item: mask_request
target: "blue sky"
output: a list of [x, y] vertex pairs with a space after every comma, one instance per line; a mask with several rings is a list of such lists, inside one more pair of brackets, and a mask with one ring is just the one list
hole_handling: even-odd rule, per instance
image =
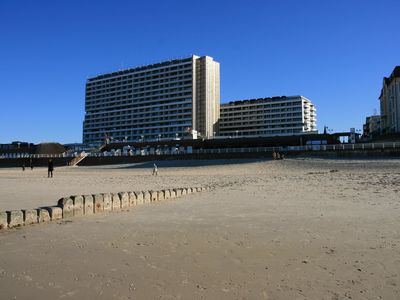
[[84, 113], [84, 91], [86, 78], [98, 74], [174, 58], [186, 57], [192, 54], [211, 56], [221, 63], [221, 103], [233, 100], [285, 95], [303, 95], [312, 100], [317, 108], [317, 123], [320, 130], [326, 125], [334, 131], [347, 130], [351, 127], [361, 129], [366, 116], [379, 111], [379, 95], [383, 77], [389, 75], [395, 66], [400, 64], [400, 37], [398, 24], [400, 9], [400, 0], [338, 0], [334, 1], [298, 0], [274, 1], [267, 0], [227, 1], [106, 1], [36, 1], [2, 0], [0, 4], [0, 144], [17, 140], [37, 142], [48, 141], [81, 142]]

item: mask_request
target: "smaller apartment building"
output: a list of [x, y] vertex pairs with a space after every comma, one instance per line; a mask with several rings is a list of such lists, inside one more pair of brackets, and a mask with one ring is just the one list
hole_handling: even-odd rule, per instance
[[366, 138], [371, 138], [375, 135], [379, 135], [381, 131], [381, 116], [379, 115], [372, 115], [374, 116], [370, 116], [366, 117], [366, 121], [364, 125], [363, 126], [363, 137]]
[[219, 129], [219, 136], [230, 137], [253, 137], [262, 136], [291, 135], [308, 133], [314, 133], [317, 131], [316, 116], [316, 109], [310, 100], [302, 96], [289, 96], [276, 97], [235, 101], [224, 104], [221, 104], [220, 110]]

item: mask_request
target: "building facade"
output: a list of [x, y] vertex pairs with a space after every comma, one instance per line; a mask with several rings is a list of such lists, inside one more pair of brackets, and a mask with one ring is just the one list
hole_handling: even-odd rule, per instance
[[217, 122], [219, 115], [220, 89], [220, 65], [209, 56], [192, 56], [188, 58], [168, 61], [101, 75], [88, 79], [86, 83], [85, 108], [85, 118], [83, 124], [83, 144], [103, 144], [105, 140], [122, 141], [138, 141], [180, 138], [192, 132], [196, 132], [202, 137], [211, 138], [216, 130]]
[[221, 105], [218, 135], [226, 137], [244, 137], [273, 136], [302, 134], [310, 132], [314, 133], [317, 131], [316, 118], [316, 109], [309, 99], [302, 96], [291, 96], [289, 97], [284, 96], [277, 97], [235, 101]]
[[374, 116], [370, 116], [366, 117], [365, 125], [364, 123], [363, 126], [363, 138], [368, 139], [369, 139], [375, 136], [375, 135], [379, 135], [381, 131], [381, 116], [379, 115], [372, 115]]
[[379, 99], [380, 99], [381, 121], [382, 133], [400, 133], [400, 66], [396, 66], [395, 68], [389, 77], [384, 77], [383, 81], [383, 85]]

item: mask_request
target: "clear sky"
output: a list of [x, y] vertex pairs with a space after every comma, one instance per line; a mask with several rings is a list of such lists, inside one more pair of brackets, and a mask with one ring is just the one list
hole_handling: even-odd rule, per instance
[[209, 55], [221, 63], [221, 102], [262, 97], [286, 95], [302, 95], [312, 100], [317, 108], [317, 123], [320, 130], [326, 125], [334, 131], [348, 130], [352, 127], [361, 129], [366, 116], [379, 111], [379, 95], [383, 77], [389, 75], [395, 66], [400, 64], [400, 33], [399, 26], [400, 0], [303, 0], [191, 1], [187, 0], [131, 1], [90, 1], [56, 0], [44, 1], [0, 0], [0, 144], [18, 140], [34, 142], [57, 141], [64, 143], [81, 142], [84, 113], [84, 96], [85, 82], [88, 77], [107, 72], [192, 55]]

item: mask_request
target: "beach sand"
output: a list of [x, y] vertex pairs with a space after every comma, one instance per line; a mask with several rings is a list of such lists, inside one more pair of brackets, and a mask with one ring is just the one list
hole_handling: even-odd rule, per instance
[[278, 161], [264, 160], [159, 162], [159, 177], [151, 176], [151, 163], [142, 165], [63, 168], [56, 169], [54, 179], [48, 179], [45, 169], [26, 170], [8, 169], [0, 170], [1, 210], [52, 204], [60, 197], [73, 194], [155, 189], [212, 184], [220, 185], [211, 191], [188, 195], [181, 198], [137, 207], [121, 212], [74, 218], [54, 223], [29, 226], [0, 232], [0, 299], [265, 299], [400, 299], [400, 160], [358, 160], [300, 159]]

